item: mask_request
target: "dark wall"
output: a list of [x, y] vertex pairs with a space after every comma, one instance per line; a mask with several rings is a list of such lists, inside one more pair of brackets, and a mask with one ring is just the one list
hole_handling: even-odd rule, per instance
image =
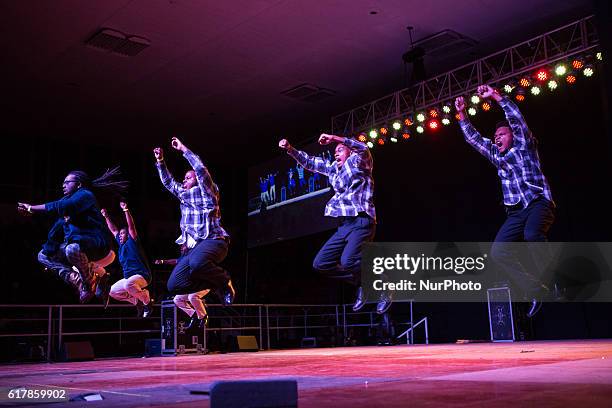
[[[48, 232], [44, 217], [21, 218], [15, 212], [17, 200], [37, 203], [60, 198], [61, 182], [68, 171], [79, 168], [97, 176], [107, 167], [120, 164], [132, 184], [128, 199], [149, 257], [174, 257], [177, 253], [174, 241], [178, 235], [179, 207], [174, 198], [164, 190], [158, 179], [151, 150], [160, 143], [168, 148], [168, 140], [152, 140], [139, 150], [127, 149], [98, 140], [89, 140], [84, 130], [79, 143], [65, 141], [60, 135], [46, 134], [42, 131], [38, 134], [5, 134], [3, 145], [1, 202], [0, 271], [2, 303], [74, 303], [77, 297], [62, 282], [42, 271], [34, 259]], [[464, 142], [457, 124], [453, 124], [435, 134], [415, 135], [410, 141], [374, 148], [376, 203], [378, 212], [377, 241], [490, 241], [504, 220], [499, 183], [494, 168]], [[545, 173], [549, 179], [557, 206], [557, 220], [549, 237], [556, 241], [607, 241], [611, 240], [609, 206], [606, 199], [609, 182], [609, 142], [603, 129], [605, 116], [601, 79], [599, 74], [593, 79], [582, 79], [573, 87], [562, 86], [554, 93], [528, 98], [521, 108], [534, 134], [540, 141], [540, 153]], [[353, 301], [353, 289], [340, 283], [327, 281], [311, 272], [311, 262], [320, 247], [332, 233], [326, 232], [246, 251], [247, 169], [228, 165], [222, 157], [207, 157], [204, 141], [186, 136], [183, 140], [205, 160], [221, 190], [223, 221], [232, 236], [232, 246], [226, 264], [238, 286], [240, 302], [338, 303]], [[473, 306], [440, 304], [430, 307], [432, 338], [440, 341], [469, 336], [486, 336], [486, 313], [474, 312]], [[610, 330], [592, 323], [602, 308], [578, 305], [582, 310], [568, 314], [579, 320], [574, 331], [575, 337], [611, 336]], [[472, 122], [486, 135], [492, 134], [494, 124], [503, 115], [498, 111], [477, 114]], [[167, 151], [167, 160], [176, 177], [181, 177], [188, 166], [178, 154]], [[156, 271], [160, 293], [169, 271]], [[538, 331], [542, 337], [556, 332], [548, 326]], [[248, 152], [237, 151], [231, 154], [244, 156], [246, 164]], [[113, 216], [122, 217], [115, 202]], [[548, 322], [559, 320], [561, 315], [550, 315]]]

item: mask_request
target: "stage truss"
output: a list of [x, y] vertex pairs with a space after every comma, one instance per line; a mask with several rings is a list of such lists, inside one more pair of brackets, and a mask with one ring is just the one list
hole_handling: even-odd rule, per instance
[[426, 109], [448, 103], [452, 104], [454, 98], [474, 92], [477, 86], [484, 83], [497, 86], [505, 81], [543, 66], [547, 66], [555, 63], [596, 49], [599, 45], [594, 16], [592, 15], [500, 51], [414, 85], [332, 117], [331, 123], [332, 133], [353, 136], [357, 134]]

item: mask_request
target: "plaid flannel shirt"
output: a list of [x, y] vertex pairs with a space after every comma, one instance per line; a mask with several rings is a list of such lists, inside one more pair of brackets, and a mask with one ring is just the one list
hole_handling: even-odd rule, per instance
[[511, 206], [519, 204], [524, 208], [536, 198], [542, 196], [554, 203], [549, 185], [542, 171], [537, 150], [537, 141], [529, 129], [517, 106], [505, 96], [499, 103], [510, 126], [513, 136], [513, 142], [511, 148], [501, 154], [492, 140], [484, 138], [479, 133], [467, 119], [459, 122], [467, 142], [490, 161], [498, 170], [498, 175], [501, 180], [504, 205]]
[[157, 162], [158, 172], [163, 185], [180, 200], [181, 218], [180, 223], [181, 235], [175, 242], [180, 245], [188, 242], [188, 235], [196, 241], [207, 239], [224, 239], [229, 236], [221, 225], [221, 217], [219, 203], [219, 190], [199, 157], [188, 149], [183, 155], [196, 173], [197, 184], [190, 189], [185, 189], [173, 178], [164, 161]]
[[373, 198], [374, 192], [374, 182], [372, 176], [373, 160], [369, 150], [365, 144], [352, 139], [346, 138], [344, 144], [353, 151], [342, 166], [338, 167], [335, 161], [326, 161], [322, 158], [317, 156], [310, 156], [304, 152], [292, 148], [288, 149], [288, 154], [307, 170], [327, 175], [335, 194], [326, 205], [325, 216], [337, 217], [344, 216], [357, 216], [359, 212], [366, 212], [373, 220], [377, 220]]

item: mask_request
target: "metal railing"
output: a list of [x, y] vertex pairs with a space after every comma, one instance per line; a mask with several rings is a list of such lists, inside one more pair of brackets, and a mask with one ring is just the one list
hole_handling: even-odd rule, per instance
[[[41, 338], [46, 344], [45, 361], [52, 361], [52, 356], [60, 351], [66, 338], [77, 336], [98, 336], [109, 335], [118, 336], [121, 344], [122, 336], [160, 333], [160, 319], [139, 319], [134, 316], [117, 315], [123, 308], [133, 313], [134, 306], [127, 304], [111, 304], [105, 309], [103, 305], [0, 305], [2, 328], [0, 332], [0, 339]], [[349, 329], [355, 327], [374, 327], [378, 325], [375, 311], [353, 312], [348, 304], [236, 304], [229, 308], [219, 304], [207, 304], [208, 309], [222, 309], [228, 312], [234, 311], [234, 315], [211, 316], [215, 319], [223, 319], [230, 324], [223, 327], [204, 328], [204, 339], [207, 332], [246, 330], [258, 330], [259, 346], [263, 347], [265, 335], [266, 349], [271, 349], [272, 333], [276, 333], [277, 339], [282, 330], [303, 330], [303, 337], [308, 337], [316, 329], [334, 328], [342, 331], [343, 337], [347, 337]], [[413, 301], [396, 301], [395, 303], [410, 303], [410, 319], [409, 323], [413, 328]], [[252, 314], [235, 312], [239, 308], [256, 308], [256, 313]], [[144, 328], [136, 329], [129, 327], [128, 321], [140, 321]], [[26, 325], [30, 330], [10, 330], [16, 326], [20, 327]], [[254, 324], [242, 324], [250, 319], [254, 319]], [[103, 313], [96, 312], [93, 316], [87, 311], [99, 311], [101, 308]], [[19, 317], [8, 317], [9, 313], [22, 315]], [[283, 319], [290, 319], [291, 323], [282, 323]], [[358, 322], [350, 322], [349, 316]], [[156, 304], [155, 311], [161, 304]]]

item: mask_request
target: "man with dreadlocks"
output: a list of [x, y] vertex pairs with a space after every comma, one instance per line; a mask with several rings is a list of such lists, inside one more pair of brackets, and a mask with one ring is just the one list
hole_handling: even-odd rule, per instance
[[106, 223], [100, 212], [96, 198], [92, 191], [100, 190], [118, 194], [124, 192], [128, 186], [128, 181], [116, 180], [120, 173], [119, 167], [107, 171], [103, 176], [92, 181], [84, 171], [71, 171], [65, 178], [63, 184], [64, 197], [58, 200], [38, 205], [18, 202], [18, 213], [25, 215], [44, 213], [57, 218], [49, 232], [47, 241], [38, 255], [38, 261], [48, 270], [54, 271], [64, 280], [78, 289], [81, 304], [90, 301], [94, 295], [97, 283], [97, 277], [106, 273], [103, 268], [114, 261], [114, 254], [111, 250], [111, 240], [106, 228]]

